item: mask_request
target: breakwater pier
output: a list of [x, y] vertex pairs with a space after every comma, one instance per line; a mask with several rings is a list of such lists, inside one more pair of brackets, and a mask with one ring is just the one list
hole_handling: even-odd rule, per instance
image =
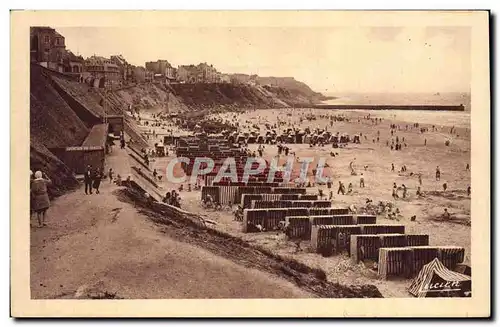
[[465, 111], [465, 107], [463, 104], [457, 105], [369, 105], [365, 104], [361, 105], [353, 104], [317, 104], [312, 107], [318, 109], [326, 109], [349, 110], [412, 110], [438, 111]]

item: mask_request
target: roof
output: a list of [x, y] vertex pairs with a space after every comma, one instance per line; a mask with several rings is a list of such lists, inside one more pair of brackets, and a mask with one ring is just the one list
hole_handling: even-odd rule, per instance
[[70, 61], [79, 62], [83, 62], [84, 60], [82, 56], [76, 56], [73, 52], [69, 51], [67, 51], [68, 58]]
[[55, 29], [51, 27], [47, 26], [34, 26], [30, 27], [30, 32], [33, 32], [39, 30], [46, 30], [55, 31]]
[[105, 146], [107, 138], [108, 124], [98, 124], [93, 126], [90, 132], [87, 137], [82, 144], [82, 147], [89, 146]]
[[449, 282], [467, 282], [471, 280], [469, 276], [450, 270], [443, 265], [437, 257], [434, 260], [424, 266], [421, 270], [416, 278], [412, 282], [408, 289], [411, 294], [418, 297], [425, 297], [428, 291], [424, 287], [430, 283], [434, 274], [438, 276], [442, 279]]

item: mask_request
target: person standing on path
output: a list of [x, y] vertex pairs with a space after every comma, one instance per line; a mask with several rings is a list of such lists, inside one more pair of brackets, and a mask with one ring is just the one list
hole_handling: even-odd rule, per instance
[[440, 175], [441, 175], [439, 166], [436, 167], [436, 171], [435, 178], [436, 176], [436, 181], [440, 181]]
[[418, 176], [419, 185], [421, 186], [422, 184], [422, 175], [420, 172]]
[[360, 182], [360, 188], [364, 188], [365, 186], [364, 180], [363, 173], [361, 173]]
[[35, 171], [35, 178], [31, 184], [31, 194], [33, 201], [33, 209], [37, 215], [38, 223], [39, 227], [48, 226], [45, 222], [47, 209], [50, 207], [50, 199], [49, 199], [47, 187], [52, 184], [51, 180], [44, 174], [40, 171]]
[[88, 165], [84, 176], [85, 190], [85, 194], [92, 194], [92, 166], [90, 165]]
[[113, 181], [113, 175], [114, 173], [111, 167], [108, 172], [109, 181], [110, 185]]
[[99, 190], [100, 185], [103, 175], [101, 172], [102, 171], [96, 171], [93, 177], [93, 185], [92, 185], [95, 190], [96, 190], [96, 194], [98, 194], [100, 193]]

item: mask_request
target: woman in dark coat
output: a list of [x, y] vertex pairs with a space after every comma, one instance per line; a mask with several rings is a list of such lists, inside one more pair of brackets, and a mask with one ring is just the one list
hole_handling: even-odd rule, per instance
[[47, 189], [47, 186], [52, 184], [51, 180], [45, 175], [46, 179], [41, 171], [35, 171], [35, 178], [32, 182], [31, 185], [32, 207], [33, 211], [36, 212], [38, 221], [39, 227], [46, 226], [45, 219], [47, 210], [50, 206], [50, 202]]
[[103, 175], [101, 171], [97, 170], [95, 173], [93, 180], [93, 187], [96, 191], [96, 195], [97, 194], [101, 193], [99, 191], [100, 184], [103, 177]]
[[[33, 205], [33, 195], [30, 191], [30, 219], [34, 212]], [[33, 180], [34, 182], [34, 174], [32, 170], [30, 170], [30, 189], [31, 191], [31, 187]]]

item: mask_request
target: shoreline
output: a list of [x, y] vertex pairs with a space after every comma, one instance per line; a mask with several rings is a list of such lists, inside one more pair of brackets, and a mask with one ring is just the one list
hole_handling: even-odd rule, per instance
[[385, 105], [351, 104], [317, 104], [312, 107], [315, 109], [338, 110], [404, 110], [413, 111], [417, 110], [426, 111], [450, 111], [465, 112], [465, 106], [461, 105]]

